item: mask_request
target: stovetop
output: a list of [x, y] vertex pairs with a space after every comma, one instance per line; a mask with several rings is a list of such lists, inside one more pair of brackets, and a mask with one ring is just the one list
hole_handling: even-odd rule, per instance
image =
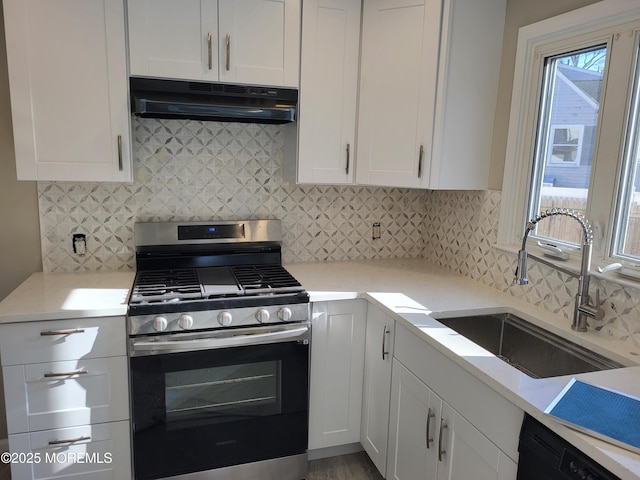
[[193, 268], [143, 271], [136, 273], [132, 294], [130, 300], [130, 305], [141, 304], [176, 302], [180, 301], [263, 295], [274, 295], [299, 292], [305, 291], [303, 287], [282, 265], [245, 265], [241, 266]]
[[164, 332], [281, 322], [308, 321], [309, 296], [302, 285], [281, 265], [281, 223], [277, 220], [246, 220], [242, 221], [136, 223], [134, 228], [136, 241], [136, 264], [137, 272], [129, 301], [128, 315], [132, 334], [136, 332]]

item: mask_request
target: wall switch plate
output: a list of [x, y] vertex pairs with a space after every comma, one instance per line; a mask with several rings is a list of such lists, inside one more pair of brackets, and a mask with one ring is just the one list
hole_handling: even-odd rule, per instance
[[381, 236], [381, 227], [380, 222], [374, 222], [372, 228], [372, 239], [375, 240], [380, 238]]

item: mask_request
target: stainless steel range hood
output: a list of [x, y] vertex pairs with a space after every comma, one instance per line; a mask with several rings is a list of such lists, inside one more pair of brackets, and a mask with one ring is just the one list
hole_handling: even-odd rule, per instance
[[280, 124], [295, 122], [298, 94], [296, 89], [274, 87], [187, 81], [130, 77], [131, 105], [132, 113], [137, 116], [149, 118], [190, 119], [213, 121]]

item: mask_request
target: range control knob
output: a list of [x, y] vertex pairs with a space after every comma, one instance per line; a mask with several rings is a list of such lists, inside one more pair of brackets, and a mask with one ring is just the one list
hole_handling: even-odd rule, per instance
[[264, 309], [261, 309], [256, 312], [255, 317], [258, 322], [263, 323], [267, 322], [270, 318], [270, 314], [268, 310]]
[[168, 326], [168, 322], [166, 318], [161, 316], [158, 316], [153, 319], [153, 329], [158, 332], [162, 332], [162, 331], [166, 330], [167, 326]]
[[220, 325], [225, 327], [231, 325], [233, 319], [231, 313], [227, 311], [224, 311], [219, 313], [217, 318]]
[[178, 320], [178, 324], [181, 329], [187, 330], [193, 327], [193, 319], [192, 315], [184, 314], [180, 316]]
[[278, 312], [278, 316], [280, 320], [285, 322], [290, 320], [292, 316], [292, 312], [289, 308], [285, 307], [281, 308]]

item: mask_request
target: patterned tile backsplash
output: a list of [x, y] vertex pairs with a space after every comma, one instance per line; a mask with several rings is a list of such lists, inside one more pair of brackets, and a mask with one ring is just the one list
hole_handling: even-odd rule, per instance
[[[423, 247], [422, 233], [426, 192], [407, 189], [345, 186], [300, 186], [283, 183], [282, 170], [284, 144], [282, 127], [269, 125], [145, 119], [133, 119], [135, 180], [133, 184], [39, 182], [38, 187], [44, 272], [134, 269], [134, 222], [184, 220], [279, 218], [283, 223], [283, 255], [285, 262], [421, 256]], [[73, 254], [71, 236], [74, 232], [87, 235], [87, 256], [81, 257]], [[375, 220], [382, 224], [382, 239], [372, 240], [372, 224]]]
[[[197, 220], [252, 218], [280, 218], [283, 223], [283, 255], [285, 262], [383, 258], [423, 256], [433, 262], [569, 318], [572, 312], [576, 280], [535, 262], [530, 263], [530, 286], [518, 287], [510, 285], [516, 256], [496, 249], [501, 192], [429, 191], [394, 188], [344, 186], [308, 186], [290, 185], [282, 181], [284, 134], [279, 126], [169, 120], [134, 119], [134, 184], [39, 182], [38, 187], [44, 272], [134, 269], [133, 225], [137, 221]], [[594, 325], [597, 330], [640, 346], [640, 292], [612, 282], [596, 281], [593, 288], [599, 287], [607, 300], [605, 320]], [[71, 236], [74, 232], [87, 235], [87, 254], [82, 257], [73, 254]], [[382, 224], [382, 239], [371, 239], [372, 224], [376, 220]]]

